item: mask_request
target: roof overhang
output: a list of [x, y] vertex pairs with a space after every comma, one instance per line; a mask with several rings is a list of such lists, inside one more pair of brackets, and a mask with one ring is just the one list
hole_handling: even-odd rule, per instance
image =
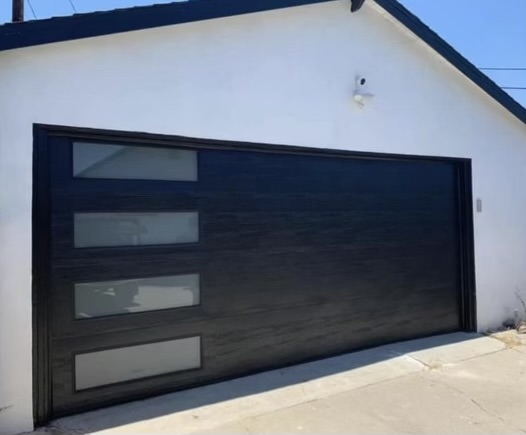
[[45, 44], [113, 34], [192, 22], [233, 16], [298, 6], [327, 2], [335, 0], [192, 0], [189, 1], [96, 12], [17, 23], [8, 23], [0, 26], [0, 51]]

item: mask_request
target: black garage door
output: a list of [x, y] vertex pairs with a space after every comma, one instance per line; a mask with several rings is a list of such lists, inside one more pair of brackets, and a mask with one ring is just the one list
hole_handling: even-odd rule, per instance
[[169, 141], [149, 136], [103, 136], [92, 133], [39, 129], [36, 142], [36, 255], [37, 417], [41, 419], [136, 398], [393, 341], [473, 328], [469, 291], [469, 219], [464, 215], [467, 161], [355, 155], [285, 147], [227, 144], [180, 139]]

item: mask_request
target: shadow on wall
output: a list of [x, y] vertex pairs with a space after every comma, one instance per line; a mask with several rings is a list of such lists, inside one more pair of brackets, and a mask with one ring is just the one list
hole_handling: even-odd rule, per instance
[[[479, 334], [455, 333], [393, 344], [380, 347], [271, 371], [223, 382], [112, 407], [60, 419], [50, 425], [51, 432], [56, 434], [65, 433], [86, 434], [127, 425], [134, 423], [193, 410], [197, 413], [197, 408], [300, 384], [387, 361], [416, 351], [449, 345], [479, 338]], [[200, 418], [193, 414], [188, 418]], [[175, 426], [172, 432], [179, 432]], [[230, 408], [234, 413], [236, 408]], [[245, 404], [250, 407], [251, 403]]]

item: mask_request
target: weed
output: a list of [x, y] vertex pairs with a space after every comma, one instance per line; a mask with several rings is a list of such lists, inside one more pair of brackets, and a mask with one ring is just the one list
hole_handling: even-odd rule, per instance
[[515, 291], [515, 294], [517, 298], [522, 306], [523, 312], [523, 320], [520, 320], [518, 314], [518, 310], [515, 311], [515, 325], [518, 333], [526, 333], [526, 302], [519, 292], [520, 291]]

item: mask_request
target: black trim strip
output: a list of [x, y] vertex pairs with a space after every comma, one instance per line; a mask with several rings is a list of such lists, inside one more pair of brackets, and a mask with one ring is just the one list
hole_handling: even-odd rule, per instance
[[462, 318], [461, 320], [463, 329], [468, 332], [477, 332], [476, 284], [475, 262], [473, 202], [472, 187], [472, 168], [471, 161], [466, 161], [459, 166], [458, 183], [459, 218], [460, 228], [460, 248], [461, 262], [460, 266], [461, 288], [461, 306]]
[[379, 160], [409, 160], [450, 161], [454, 162], [471, 160], [451, 157], [371, 152], [351, 151], [346, 150], [290, 145], [270, 144], [211, 139], [196, 138], [183, 136], [101, 129], [43, 124], [36, 124], [36, 128], [45, 130], [49, 136], [60, 137], [66, 137], [75, 140], [92, 140], [114, 144], [150, 146], [164, 146], [191, 149], [220, 149], [241, 150], [261, 152], [313, 155], [322, 155], [326, 157], [340, 157], [359, 158]]
[[33, 190], [32, 213], [32, 271], [33, 345], [33, 410], [34, 420], [37, 425], [48, 420], [52, 407], [51, 368], [49, 362], [49, 348], [50, 326], [49, 316], [50, 310], [50, 273], [49, 260], [51, 252], [50, 236], [51, 232], [50, 223], [51, 210], [50, 205], [49, 155], [47, 145], [48, 139], [47, 130], [34, 125], [33, 130], [34, 139], [33, 160]]

